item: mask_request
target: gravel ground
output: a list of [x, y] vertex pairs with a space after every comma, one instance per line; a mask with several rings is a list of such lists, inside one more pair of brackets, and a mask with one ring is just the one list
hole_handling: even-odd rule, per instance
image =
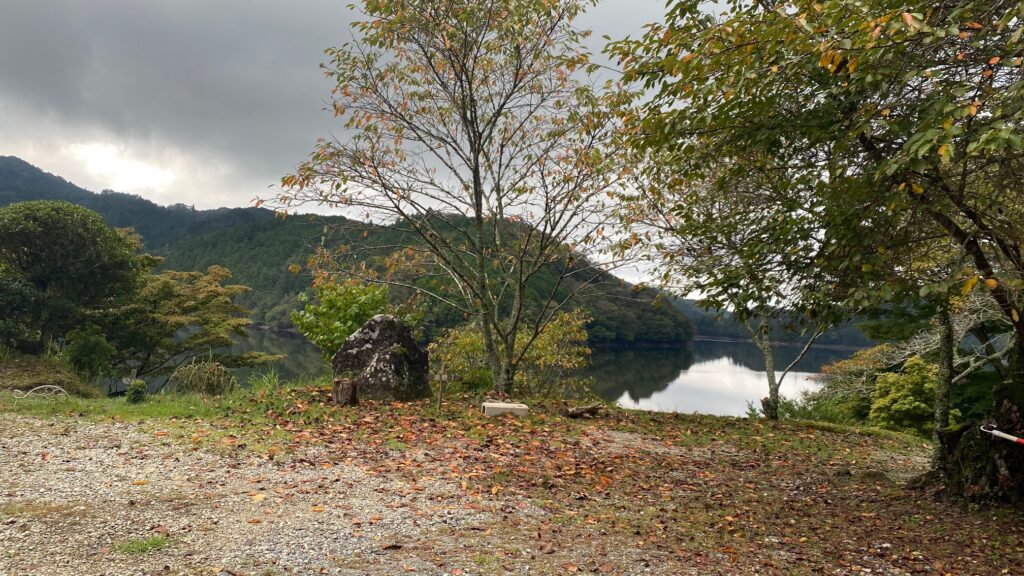
[[[1019, 574], [1024, 545], [1018, 514], [968, 510], [935, 501], [928, 492], [901, 490], [898, 481], [926, 468], [928, 452], [873, 438], [788, 427], [675, 416], [652, 431], [616, 431], [610, 423], [578, 429], [530, 425], [516, 420], [488, 421], [485, 439], [458, 434], [460, 428], [413, 417], [359, 420], [373, 443], [349, 438], [351, 430], [338, 424], [322, 437], [298, 430], [287, 454], [260, 455], [195, 423], [164, 432], [167, 421], [133, 424], [42, 419], [0, 412], [0, 576], [183, 575], [242, 576], [405, 574], [466, 576], [483, 574], [540, 575], [569, 573], [787, 576], [816, 574], [955, 575]], [[419, 439], [391, 449], [385, 439], [415, 428]], [[691, 430], [707, 442], [691, 442]]]
[[[408, 573], [464, 573], [458, 569], [444, 566], [444, 542], [458, 532], [491, 522], [493, 514], [480, 506], [468, 507], [458, 499], [456, 487], [433, 481], [412, 485], [375, 475], [351, 464], [312, 464], [326, 460], [310, 454], [296, 454], [274, 461], [247, 453], [221, 454], [191, 450], [139, 425], [68, 423], [0, 414], [0, 576], [31, 575], [79, 575], [208, 574], [234, 575]], [[164, 547], [142, 553], [123, 550], [127, 544], [154, 537], [166, 537]]]

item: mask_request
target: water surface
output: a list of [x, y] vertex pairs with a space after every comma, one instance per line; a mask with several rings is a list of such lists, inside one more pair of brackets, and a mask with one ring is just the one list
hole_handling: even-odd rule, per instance
[[[719, 342], [695, 341], [689, 349], [594, 350], [591, 366], [582, 372], [594, 381], [593, 390], [600, 396], [627, 408], [662, 411], [695, 412], [719, 415], [744, 415], [749, 401], [759, 406], [759, 399], [767, 394], [763, 356], [751, 342]], [[330, 371], [317, 349], [301, 337], [253, 329], [250, 335], [234, 348], [238, 351], [260, 351], [287, 356], [273, 366], [283, 380], [326, 374]], [[819, 371], [821, 366], [849, 356], [853, 350], [813, 349], [783, 381], [782, 395], [793, 397], [815, 385], [809, 378]], [[800, 349], [794, 346], [777, 346], [775, 350], [777, 367], [787, 365]], [[238, 374], [244, 382], [251, 370]]]
[[[719, 415], [744, 415], [750, 402], [759, 407], [759, 399], [767, 395], [767, 384], [764, 360], [758, 348], [751, 342], [719, 342], [695, 341], [690, 350], [594, 350], [592, 365], [584, 373], [594, 379], [594, 391], [603, 398], [627, 408], [691, 413], [696, 412]], [[812, 389], [816, 384], [809, 379], [824, 365], [849, 356], [853, 350], [841, 349], [812, 349], [783, 381], [780, 392], [786, 397], [797, 397], [801, 391]], [[794, 346], [778, 346], [774, 349], [777, 372], [794, 359], [800, 349]]]

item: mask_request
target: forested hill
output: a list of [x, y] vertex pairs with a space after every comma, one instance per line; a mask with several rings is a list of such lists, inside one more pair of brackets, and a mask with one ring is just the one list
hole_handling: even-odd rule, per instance
[[[693, 322], [696, 335], [702, 338], [732, 340], [750, 340], [750, 334], [748, 329], [728, 312], [717, 313], [713, 310], [707, 310], [697, 305], [696, 301], [688, 299], [672, 299], [673, 305]], [[816, 340], [816, 345], [866, 347], [876, 344], [857, 327], [857, 323], [851, 321], [829, 330]], [[806, 341], [808, 336], [792, 332], [779, 325], [774, 325], [772, 332], [772, 341], [779, 343], [801, 343]]]
[[[141, 234], [147, 251], [164, 257], [163, 269], [202, 270], [213, 264], [223, 265], [233, 271], [236, 281], [253, 289], [245, 298], [244, 304], [254, 309], [254, 320], [281, 327], [290, 325], [289, 312], [295, 307], [297, 295], [308, 288], [309, 277], [289, 273], [289, 264], [303, 262], [319, 243], [344, 244], [349, 240], [344, 231], [328, 233], [330, 229], [344, 229], [345, 218], [307, 215], [278, 219], [270, 210], [255, 208], [197, 210], [185, 205], [161, 206], [138, 196], [108, 191], [93, 193], [14, 157], [0, 156], [0, 205], [29, 200], [61, 200], [84, 206], [100, 213], [112, 226], [133, 228]], [[692, 324], [680, 310], [666, 303], [655, 302], [655, 291], [635, 291], [627, 284], [610, 275], [604, 275], [598, 295], [582, 299], [577, 304], [589, 310], [593, 320], [589, 328], [592, 341], [598, 344], [635, 344], [676, 345], [684, 343], [692, 337]], [[428, 337], [463, 320], [459, 315], [435, 307], [429, 312], [426, 324]], [[373, 235], [394, 243], [398, 233], [387, 227], [373, 227]]]

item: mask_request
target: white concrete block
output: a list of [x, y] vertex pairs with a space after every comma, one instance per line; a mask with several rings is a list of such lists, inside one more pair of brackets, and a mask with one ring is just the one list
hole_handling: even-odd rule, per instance
[[495, 416], [507, 413], [511, 413], [517, 416], [524, 416], [528, 414], [528, 406], [520, 403], [509, 403], [501, 402], [487, 401], [483, 403], [483, 412], [485, 416]]

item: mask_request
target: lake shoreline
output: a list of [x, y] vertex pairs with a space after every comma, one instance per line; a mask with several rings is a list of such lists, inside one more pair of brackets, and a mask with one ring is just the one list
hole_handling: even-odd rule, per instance
[[[637, 340], [630, 342], [614, 341], [610, 342], [606, 341], [588, 342], [590, 348], [604, 351], [627, 350], [686, 350], [695, 342], [707, 342], [749, 344], [753, 343], [753, 339], [738, 338], [723, 336], [695, 336], [689, 340], [677, 342], [666, 342], [643, 340]], [[248, 328], [288, 338], [303, 338], [302, 334], [293, 327], [283, 327], [262, 323], [254, 323]], [[865, 345], [845, 344], [814, 344], [812, 348], [842, 351], [855, 351], [865, 349]], [[792, 341], [787, 341], [772, 342], [772, 346], [787, 347], [797, 346], [802, 348], [806, 342]]]
[[[737, 343], [754, 343], [752, 339], [712, 336], [695, 336], [691, 341], [698, 342]], [[843, 351], [856, 351], [865, 349], [869, 347], [864, 345], [846, 344], [820, 344], [816, 343], [811, 346], [812, 349], [821, 349]], [[772, 346], [787, 347], [798, 347], [802, 348], [807, 342], [791, 341], [776, 341], [771, 343]]]

